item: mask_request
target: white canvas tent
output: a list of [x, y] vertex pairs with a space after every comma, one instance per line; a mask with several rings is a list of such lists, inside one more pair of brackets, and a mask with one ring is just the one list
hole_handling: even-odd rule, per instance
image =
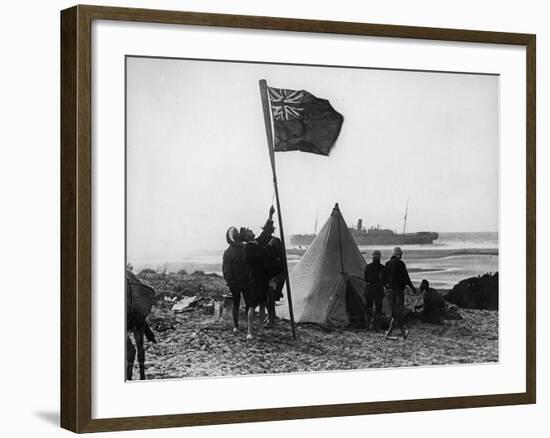
[[[365, 307], [364, 293], [365, 285], [363, 278], [363, 273], [366, 263], [340, 212], [338, 204], [336, 204], [331, 215], [302, 258], [290, 274], [290, 281], [295, 321], [299, 323], [313, 323], [332, 328], [346, 327], [354, 315], [363, 315]], [[282, 305], [277, 308], [278, 315], [289, 320], [288, 302], [283, 298]]]

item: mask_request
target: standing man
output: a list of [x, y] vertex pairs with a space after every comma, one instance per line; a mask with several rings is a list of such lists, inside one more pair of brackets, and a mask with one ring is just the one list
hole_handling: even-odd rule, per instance
[[285, 283], [285, 270], [283, 248], [281, 240], [276, 237], [272, 237], [267, 246], [267, 260], [266, 267], [269, 281], [267, 305], [268, 319], [265, 328], [270, 328], [274, 326], [276, 315], [276, 302], [280, 300], [283, 296], [282, 290]]
[[[384, 293], [381, 274], [385, 266], [380, 263], [381, 255], [379, 250], [372, 251], [372, 262], [366, 265], [364, 272], [364, 277], [366, 284], [366, 288], [365, 292], [367, 312], [366, 319], [366, 327], [369, 331], [372, 318], [373, 304], [375, 311], [375, 316], [382, 316], [382, 309]], [[376, 322], [374, 324], [374, 329], [378, 328]]]
[[231, 292], [232, 298], [232, 314], [234, 326], [233, 331], [238, 333], [239, 327], [239, 312], [241, 293], [245, 301], [247, 311], [249, 304], [250, 270], [245, 255], [245, 248], [240, 238], [239, 231], [234, 227], [230, 227], [226, 233], [226, 240], [229, 245], [223, 255], [222, 271], [225, 280]]
[[400, 247], [395, 247], [392, 252], [392, 256], [385, 266], [382, 274], [383, 282], [390, 291], [390, 295], [392, 316], [389, 327], [386, 333], [386, 339], [390, 339], [392, 334], [395, 322], [396, 322], [401, 330], [403, 338], [406, 339], [409, 331], [405, 329], [403, 320], [404, 300], [404, 292], [406, 287], [410, 286], [416, 294], [416, 290], [410, 279], [405, 263], [401, 260], [403, 252]]
[[248, 328], [247, 339], [253, 339], [253, 326], [255, 314], [255, 308], [259, 306], [260, 324], [263, 324], [265, 319], [265, 313], [269, 290], [269, 273], [267, 267], [267, 246], [270, 241], [275, 230], [273, 223], [273, 215], [275, 210], [272, 205], [269, 211], [269, 216], [262, 230], [262, 232], [256, 239], [253, 232], [248, 229], [244, 229], [245, 253], [246, 259], [250, 268], [251, 275], [249, 308], [247, 317], [248, 321]]

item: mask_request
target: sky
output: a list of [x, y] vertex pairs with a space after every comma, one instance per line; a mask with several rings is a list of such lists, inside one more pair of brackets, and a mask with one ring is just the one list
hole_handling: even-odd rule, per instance
[[340, 135], [329, 157], [300, 152], [277, 152], [276, 163], [285, 235], [313, 232], [317, 216], [320, 229], [337, 201], [348, 226], [362, 218], [365, 226], [379, 225], [402, 232], [405, 205], [409, 202], [407, 232], [424, 231], [457, 232], [498, 230], [498, 97], [498, 76], [471, 74], [405, 71], [171, 59], [127, 57], [127, 251], [129, 259], [174, 259], [194, 251], [224, 248], [226, 228], [247, 226], [259, 234], [273, 199], [273, 186], [258, 81], [263, 78], [273, 87], [306, 90], [318, 97], [327, 99], [345, 117]]

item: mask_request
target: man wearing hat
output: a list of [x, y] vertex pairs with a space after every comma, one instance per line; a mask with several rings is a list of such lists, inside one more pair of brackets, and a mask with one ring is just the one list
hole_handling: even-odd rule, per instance
[[390, 295], [392, 314], [390, 325], [386, 333], [386, 338], [389, 339], [393, 331], [394, 325], [396, 322], [401, 330], [404, 340], [408, 337], [408, 332], [405, 328], [403, 320], [404, 300], [404, 292], [406, 287], [410, 286], [416, 294], [416, 290], [410, 279], [405, 263], [402, 260], [402, 251], [400, 247], [395, 247], [392, 252], [392, 256], [385, 266], [382, 274], [383, 282], [390, 291]]
[[234, 326], [233, 331], [238, 333], [239, 327], [239, 310], [241, 295], [242, 294], [244, 298], [247, 310], [249, 306], [250, 270], [245, 255], [245, 250], [238, 231], [235, 227], [230, 227], [226, 233], [226, 240], [229, 245], [223, 255], [222, 271], [225, 280], [231, 292], [233, 305], [232, 308], [232, 314]]
[[275, 230], [273, 223], [273, 215], [275, 210], [272, 205], [269, 211], [269, 216], [260, 234], [256, 239], [254, 234], [251, 230], [246, 229], [241, 234], [242, 238], [245, 243], [245, 254], [250, 270], [251, 276], [248, 315], [248, 328], [247, 339], [253, 339], [253, 325], [255, 317], [255, 308], [259, 306], [260, 323], [263, 327], [265, 316], [265, 312], [268, 298], [270, 273], [267, 267], [267, 246]]
[[[366, 327], [369, 331], [372, 318], [373, 305], [377, 317], [382, 315], [382, 308], [384, 293], [381, 276], [382, 271], [385, 267], [380, 263], [381, 255], [379, 250], [372, 251], [372, 262], [367, 264], [364, 270], [364, 277], [366, 284], [366, 288], [365, 292], [367, 312], [366, 319]], [[374, 328], [377, 328], [376, 320], [375, 318]]]

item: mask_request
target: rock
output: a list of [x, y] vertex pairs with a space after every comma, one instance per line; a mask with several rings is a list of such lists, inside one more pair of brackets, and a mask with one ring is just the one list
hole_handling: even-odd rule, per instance
[[449, 302], [466, 309], [475, 309], [498, 310], [499, 304], [498, 272], [494, 274], [486, 274], [482, 276], [468, 278], [459, 282], [453, 288], [444, 298]]
[[184, 298], [173, 305], [172, 310], [172, 311], [176, 312], [180, 312], [184, 311], [190, 307], [197, 304], [197, 302], [201, 300], [202, 298], [197, 295], [188, 298]]

